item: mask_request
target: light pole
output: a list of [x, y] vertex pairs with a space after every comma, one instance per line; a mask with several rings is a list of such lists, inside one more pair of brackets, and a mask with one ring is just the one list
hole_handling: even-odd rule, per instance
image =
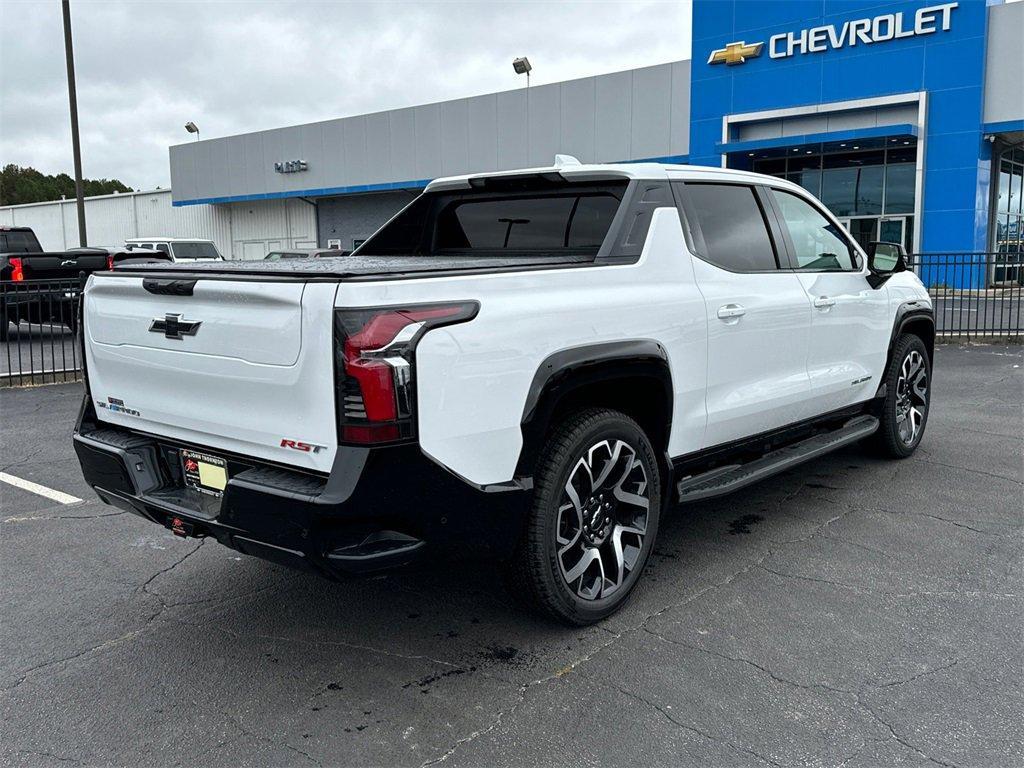
[[80, 247], [87, 247], [86, 225], [83, 190], [76, 89], [69, 0], [62, 0], [63, 23], [69, 100], [77, 208], [77, 212]]
[[186, 130], [190, 133], [194, 133], [197, 141], [199, 140], [199, 134], [200, 132], [198, 126], [194, 122], [190, 121], [184, 125]]
[[513, 60], [513, 67], [516, 74], [526, 74], [527, 82], [527, 88], [529, 88], [530, 74], [532, 67], [527, 57], [520, 57]]

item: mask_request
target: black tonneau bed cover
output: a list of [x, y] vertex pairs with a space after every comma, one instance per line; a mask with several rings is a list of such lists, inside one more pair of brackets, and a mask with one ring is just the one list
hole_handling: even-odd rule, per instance
[[232, 261], [138, 265], [119, 268], [109, 274], [180, 279], [186, 277], [237, 278], [275, 277], [310, 280], [327, 279], [351, 279], [355, 280], [394, 279], [448, 275], [469, 272], [496, 272], [540, 269], [589, 264], [595, 261], [595, 254], [559, 253], [547, 254], [484, 256], [364, 256], [356, 255], [273, 261]]

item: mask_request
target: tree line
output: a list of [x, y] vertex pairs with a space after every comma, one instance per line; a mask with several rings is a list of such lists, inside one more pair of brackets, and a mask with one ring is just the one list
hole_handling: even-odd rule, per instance
[[[75, 198], [75, 188], [74, 179], [65, 173], [50, 175], [44, 174], [31, 167], [23, 167], [13, 164], [7, 164], [0, 172], [0, 206], [50, 201]], [[117, 179], [83, 179], [83, 195], [91, 196], [135, 191]]]

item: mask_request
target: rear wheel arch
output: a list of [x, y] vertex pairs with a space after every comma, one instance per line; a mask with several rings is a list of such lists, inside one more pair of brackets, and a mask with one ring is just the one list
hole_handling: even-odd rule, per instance
[[523, 443], [517, 468], [517, 476], [531, 476], [547, 435], [565, 416], [585, 409], [597, 407], [620, 411], [636, 421], [645, 430], [661, 461], [666, 453], [673, 409], [673, 389], [667, 354], [663, 346], [653, 340], [634, 340], [581, 346], [559, 351], [546, 358], [534, 375], [523, 411], [521, 424]]

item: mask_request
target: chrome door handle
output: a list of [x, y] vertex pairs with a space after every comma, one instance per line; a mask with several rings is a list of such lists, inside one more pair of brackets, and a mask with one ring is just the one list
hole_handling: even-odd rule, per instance
[[827, 309], [833, 307], [836, 303], [836, 299], [825, 296], [814, 298], [813, 304], [816, 308], [823, 309]]
[[737, 304], [727, 304], [720, 307], [717, 312], [717, 318], [725, 320], [742, 317], [746, 312], [745, 308]]

